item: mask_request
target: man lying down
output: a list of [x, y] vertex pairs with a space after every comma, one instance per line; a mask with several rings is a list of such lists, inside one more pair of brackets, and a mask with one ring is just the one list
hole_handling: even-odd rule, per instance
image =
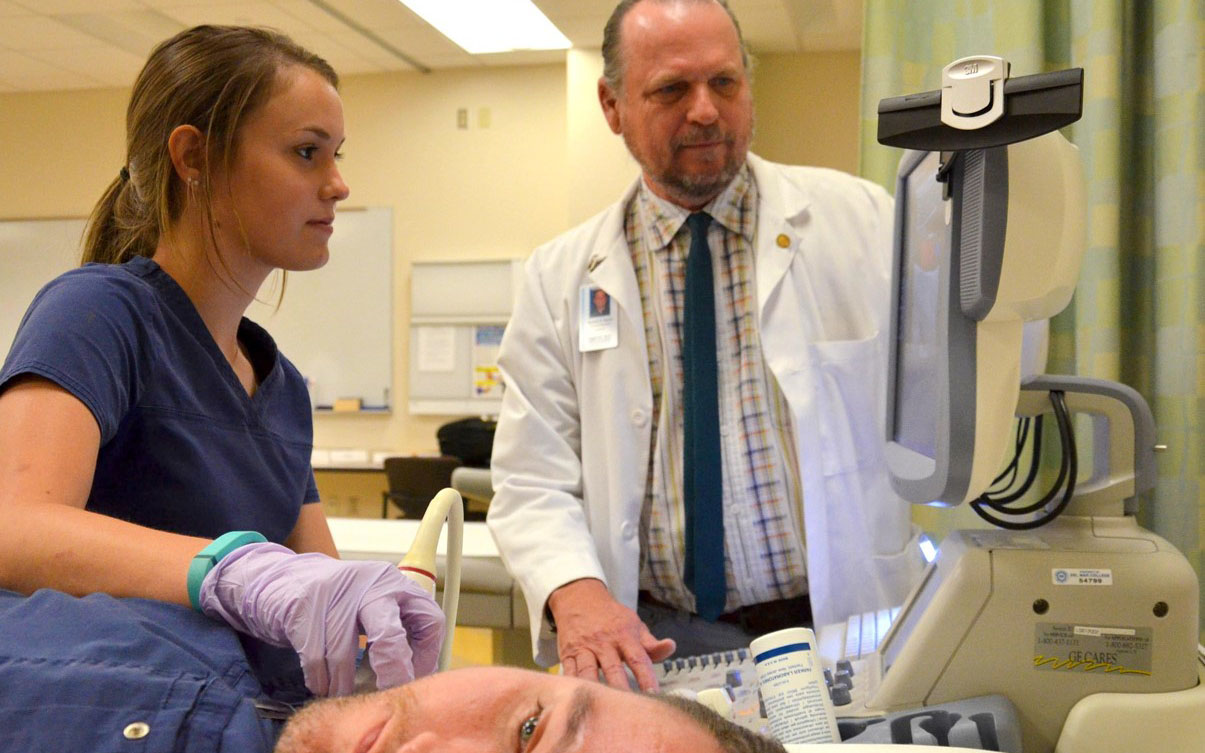
[[304, 685], [256, 674], [256, 658], [247, 656], [235, 631], [186, 607], [140, 599], [117, 599], [98, 593], [80, 599], [46, 589], [27, 597], [0, 590], [0, 731], [6, 750], [53, 751], [224, 753], [426, 753], [434, 751], [488, 753], [590, 753], [597, 751], [680, 753], [782, 753], [782, 746], [727, 722], [697, 704], [673, 697], [642, 695], [562, 676], [509, 668], [472, 668], [437, 674], [391, 690], [314, 702], [292, 716], [291, 708], [304, 702]]

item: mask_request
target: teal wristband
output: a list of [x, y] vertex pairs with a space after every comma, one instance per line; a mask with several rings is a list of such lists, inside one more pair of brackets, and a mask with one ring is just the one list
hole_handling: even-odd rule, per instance
[[191, 606], [198, 612], [202, 611], [199, 601], [202, 582], [211, 569], [223, 558], [231, 552], [247, 544], [265, 542], [266, 538], [262, 534], [252, 531], [233, 531], [220, 536], [194, 556], [190, 563], [187, 575], [187, 589]]

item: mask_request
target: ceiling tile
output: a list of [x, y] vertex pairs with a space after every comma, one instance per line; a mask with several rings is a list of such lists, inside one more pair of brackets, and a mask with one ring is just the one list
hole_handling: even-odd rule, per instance
[[137, 0], [10, 0], [16, 4], [22, 6], [41, 15], [58, 15], [72, 13], [96, 13], [129, 10], [139, 10], [145, 6]]
[[130, 87], [143, 67], [144, 59], [111, 46], [98, 44], [90, 47], [53, 51], [31, 51], [26, 54], [47, 64], [95, 79], [107, 85], [117, 87]]
[[608, 0], [585, 2], [574, 0], [537, 0], [537, 4], [553, 24], [578, 47], [587, 48], [601, 48], [604, 25], [614, 7], [615, 3]]
[[15, 16], [7, 18], [0, 26], [0, 47], [18, 51], [35, 49], [52, 50], [86, 46], [96, 43], [94, 39], [53, 18], [37, 16]]
[[584, 16], [568, 16], [553, 22], [565, 36], [569, 38], [575, 47], [591, 49], [601, 48], [603, 33], [603, 23], [594, 17]]
[[318, 55], [328, 62], [340, 76], [358, 73], [372, 73], [385, 71], [386, 68], [378, 64], [371, 58], [360, 53], [359, 49], [367, 43], [357, 36], [360, 46], [343, 44], [328, 33], [311, 30], [296, 35], [292, 38], [304, 47]]
[[[412, 71], [417, 69], [397, 55], [383, 47], [375, 41], [345, 27], [342, 31], [329, 32], [328, 37], [344, 47], [353, 51], [366, 60], [373, 62], [381, 71], [398, 70]], [[424, 63], [422, 56], [417, 54], [410, 46], [394, 38], [380, 30], [374, 30], [374, 34], [403, 54], [413, 59], [420, 64]]]
[[483, 54], [475, 56], [485, 64], [491, 66], [508, 66], [565, 63], [566, 50], [522, 50], [502, 53]]
[[98, 40], [108, 43], [143, 60], [147, 58], [154, 47], [185, 28], [183, 24], [155, 10], [145, 9], [136, 11], [124, 11], [112, 13], [67, 15], [57, 17], [60, 21], [93, 38], [87, 46], [91, 46]]
[[534, 0], [534, 4], [551, 20], [555, 22], [554, 17], [579, 16], [595, 16], [600, 17], [604, 23], [617, 4], [616, 0]]
[[170, 7], [195, 6], [208, 6], [216, 4], [228, 3], [230, 0], [141, 0], [141, 3], [145, 6], [158, 9], [162, 9]]
[[342, 31], [348, 28], [344, 23], [335, 16], [308, 0], [270, 0], [271, 4], [301, 21], [310, 28], [322, 31]]
[[4, 18], [14, 16], [24, 16], [33, 15], [33, 11], [30, 11], [28, 8], [21, 6], [10, 0], [0, 0], [0, 18]]
[[424, 58], [422, 62], [429, 67], [433, 69], [441, 69], [464, 68], [482, 67], [482, 63], [477, 57], [464, 52], [457, 54], [442, 54], [432, 55]]
[[203, 5], [177, 5], [160, 8], [161, 12], [187, 26], [206, 24], [254, 26], [267, 26], [291, 34], [310, 27], [276, 6], [266, 2], [238, 3], [210, 3]]
[[[73, 72], [62, 67], [39, 68], [58, 58], [49, 53], [63, 49], [80, 50], [70, 58], [72, 66], [102, 87], [126, 75], [131, 63], [125, 58], [111, 71], [97, 55], [97, 41], [106, 42], [143, 61], [154, 46], [185, 27], [199, 23], [243, 23], [277, 27], [329, 59], [342, 74], [410, 68], [396, 55], [354, 29], [358, 26], [422, 65], [437, 68], [530, 64], [561, 58], [562, 52], [509, 53], [480, 57], [467, 54], [396, 0], [93, 0], [0, 0], [0, 51], [18, 49], [33, 52], [24, 65], [9, 56], [0, 67], [0, 85], [21, 90], [86, 86]], [[754, 51], [772, 52], [799, 49], [856, 49], [860, 44], [861, 0], [730, 0]], [[595, 49], [601, 44], [602, 27], [617, 0], [533, 0], [576, 47]]]
[[430, 26], [425, 25], [417, 26], [409, 26], [374, 29], [373, 33], [384, 41], [403, 52], [420, 60], [429, 55], [467, 54], [464, 50]]
[[426, 24], [398, 0], [322, 0], [325, 4], [329, 5], [339, 13], [354, 20], [357, 24], [368, 29], [394, 28], [419, 23]]

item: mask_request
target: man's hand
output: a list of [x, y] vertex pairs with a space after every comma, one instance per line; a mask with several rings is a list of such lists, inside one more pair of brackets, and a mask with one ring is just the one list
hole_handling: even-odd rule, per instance
[[616, 601], [602, 582], [591, 577], [568, 583], [552, 593], [548, 601], [556, 626], [559, 656], [563, 674], [597, 681], [600, 670], [610, 686], [623, 689], [630, 687], [624, 668], [625, 664], [630, 668], [641, 690], [656, 692], [658, 685], [651, 663], [662, 661], [673, 653], [676, 646], [672, 639], [657, 639], [651, 634], [635, 612]]

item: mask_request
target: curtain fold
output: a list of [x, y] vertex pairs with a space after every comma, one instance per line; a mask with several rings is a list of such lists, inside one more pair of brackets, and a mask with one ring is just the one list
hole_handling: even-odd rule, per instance
[[1049, 371], [1117, 380], [1135, 388], [1148, 400], [1155, 415], [1158, 440], [1168, 448], [1158, 456], [1158, 487], [1144, 500], [1140, 522], [1178, 547], [1201, 575], [1201, 542], [1205, 537], [1205, 285], [1205, 63], [1205, 4], [1197, 0], [1011, 0], [1007, 3], [978, 0], [869, 0], [865, 3], [862, 80], [861, 174], [892, 190], [900, 152], [876, 143], [877, 105], [881, 98], [940, 88], [940, 69], [953, 60], [972, 54], [996, 54], [1008, 59], [1014, 76], [1073, 67], [1085, 68], [1084, 117], [1064, 132], [1081, 150], [1088, 190], [1088, 238], [1081, 277], [1071, 306], [1052, 321]]

